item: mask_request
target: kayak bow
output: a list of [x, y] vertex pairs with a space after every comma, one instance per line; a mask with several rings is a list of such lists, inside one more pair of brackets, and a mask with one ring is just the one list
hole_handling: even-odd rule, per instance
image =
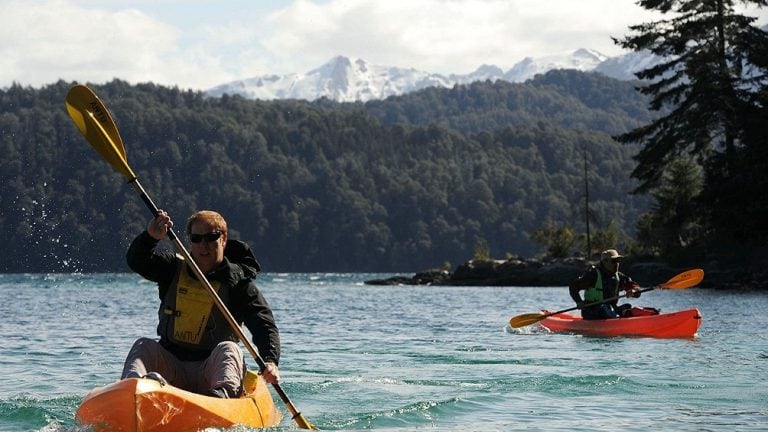
[[147, 378], [127, 378], [92, 390], [85, 398], [76, 413], [76, 420], [78, 424], [91, 427], [95, 431], [126, 432], [168, 432], [195, 431], [210, 428], [228, 428], [238, 425], [261, 428], [275, 426], [281, 422], [282, 415], [275, 407], [271, 394], [259, 375], [246, 395], [240, 398], [224, 399], [193, 393]]

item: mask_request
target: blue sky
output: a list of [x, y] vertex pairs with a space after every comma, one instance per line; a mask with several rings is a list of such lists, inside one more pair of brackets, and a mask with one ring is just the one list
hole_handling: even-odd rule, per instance
[[[372, 64], [412, 68], [443, 74], [472, 72], [485, 63], [508, 69], [524, 58], [555, 54], [582, 48], [591, 48], [609, 56], [622, 53], [609, 37], [625, 35], [628, 26], [659, 18], [636, 5], [634, 0], [214, 0], [0, 0], [0, 89], [15, 83], [37, 87], [60, 80], [102, 83], [117, 77], [133, 83], [150, 81], [182, 88], [205, 89], [227, 82], [266, 74], [306, 73], [338, 55], [364, 59]], [[768, 23], [768, 10], [746, 12], [760, 18], [761, 25]]]

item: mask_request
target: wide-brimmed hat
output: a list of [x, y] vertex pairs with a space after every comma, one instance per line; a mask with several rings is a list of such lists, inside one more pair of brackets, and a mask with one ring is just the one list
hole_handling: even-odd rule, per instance
[[601, 253], [601, 262], [608, 263], [608, 262], [619, 261], [623, 259], [624, 257], [623, 255], [619, 254], [617, 250], [613, 249], [609, 249], [604, 251]]

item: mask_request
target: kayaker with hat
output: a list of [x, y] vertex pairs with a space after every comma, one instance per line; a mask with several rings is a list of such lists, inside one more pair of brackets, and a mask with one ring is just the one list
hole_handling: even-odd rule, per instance
[[[591, 266], [569, 285], [569, 291], [572, 298], [581, 309], [581, 314], [584, 319], [597, 319], [616, 318], [627, 315], [633, 308], [630, 304], [618, 305], [618, 299], [608, 302], [586, 307], [584, 305], [601, 301], [618, 296], [620, 291], [626, 291], [627, 297], [640, 298], [639, 285], [624, 273], [619, 272], [619, 265], [624, 257], [615, 249], [609, 249], [602, 252], [598, 266]], [[585, 291], [583, 300], [580, 292]]]

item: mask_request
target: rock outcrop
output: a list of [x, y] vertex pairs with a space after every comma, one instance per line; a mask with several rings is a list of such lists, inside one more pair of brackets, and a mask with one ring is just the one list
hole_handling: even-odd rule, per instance
[[[371, 280], [364, 282], [370, 285], [425, 285], [448, 286], [534, 286], [538, 287], [549, 286], [566, 286], [592, 264], [581, 258], [571, 258], [544, 260], [514, 258], [506, 260], [470, 260], [460, 265], [452, 273], [446, 270], [434, 269], [418, 273], [413, 276], [396, 276], [385, 279]], [[651, 286], [663, 283], [686, 268], [674, 268], [663, 263], [626, 261], [622, 266], [621, 270], [643, 286]]]

